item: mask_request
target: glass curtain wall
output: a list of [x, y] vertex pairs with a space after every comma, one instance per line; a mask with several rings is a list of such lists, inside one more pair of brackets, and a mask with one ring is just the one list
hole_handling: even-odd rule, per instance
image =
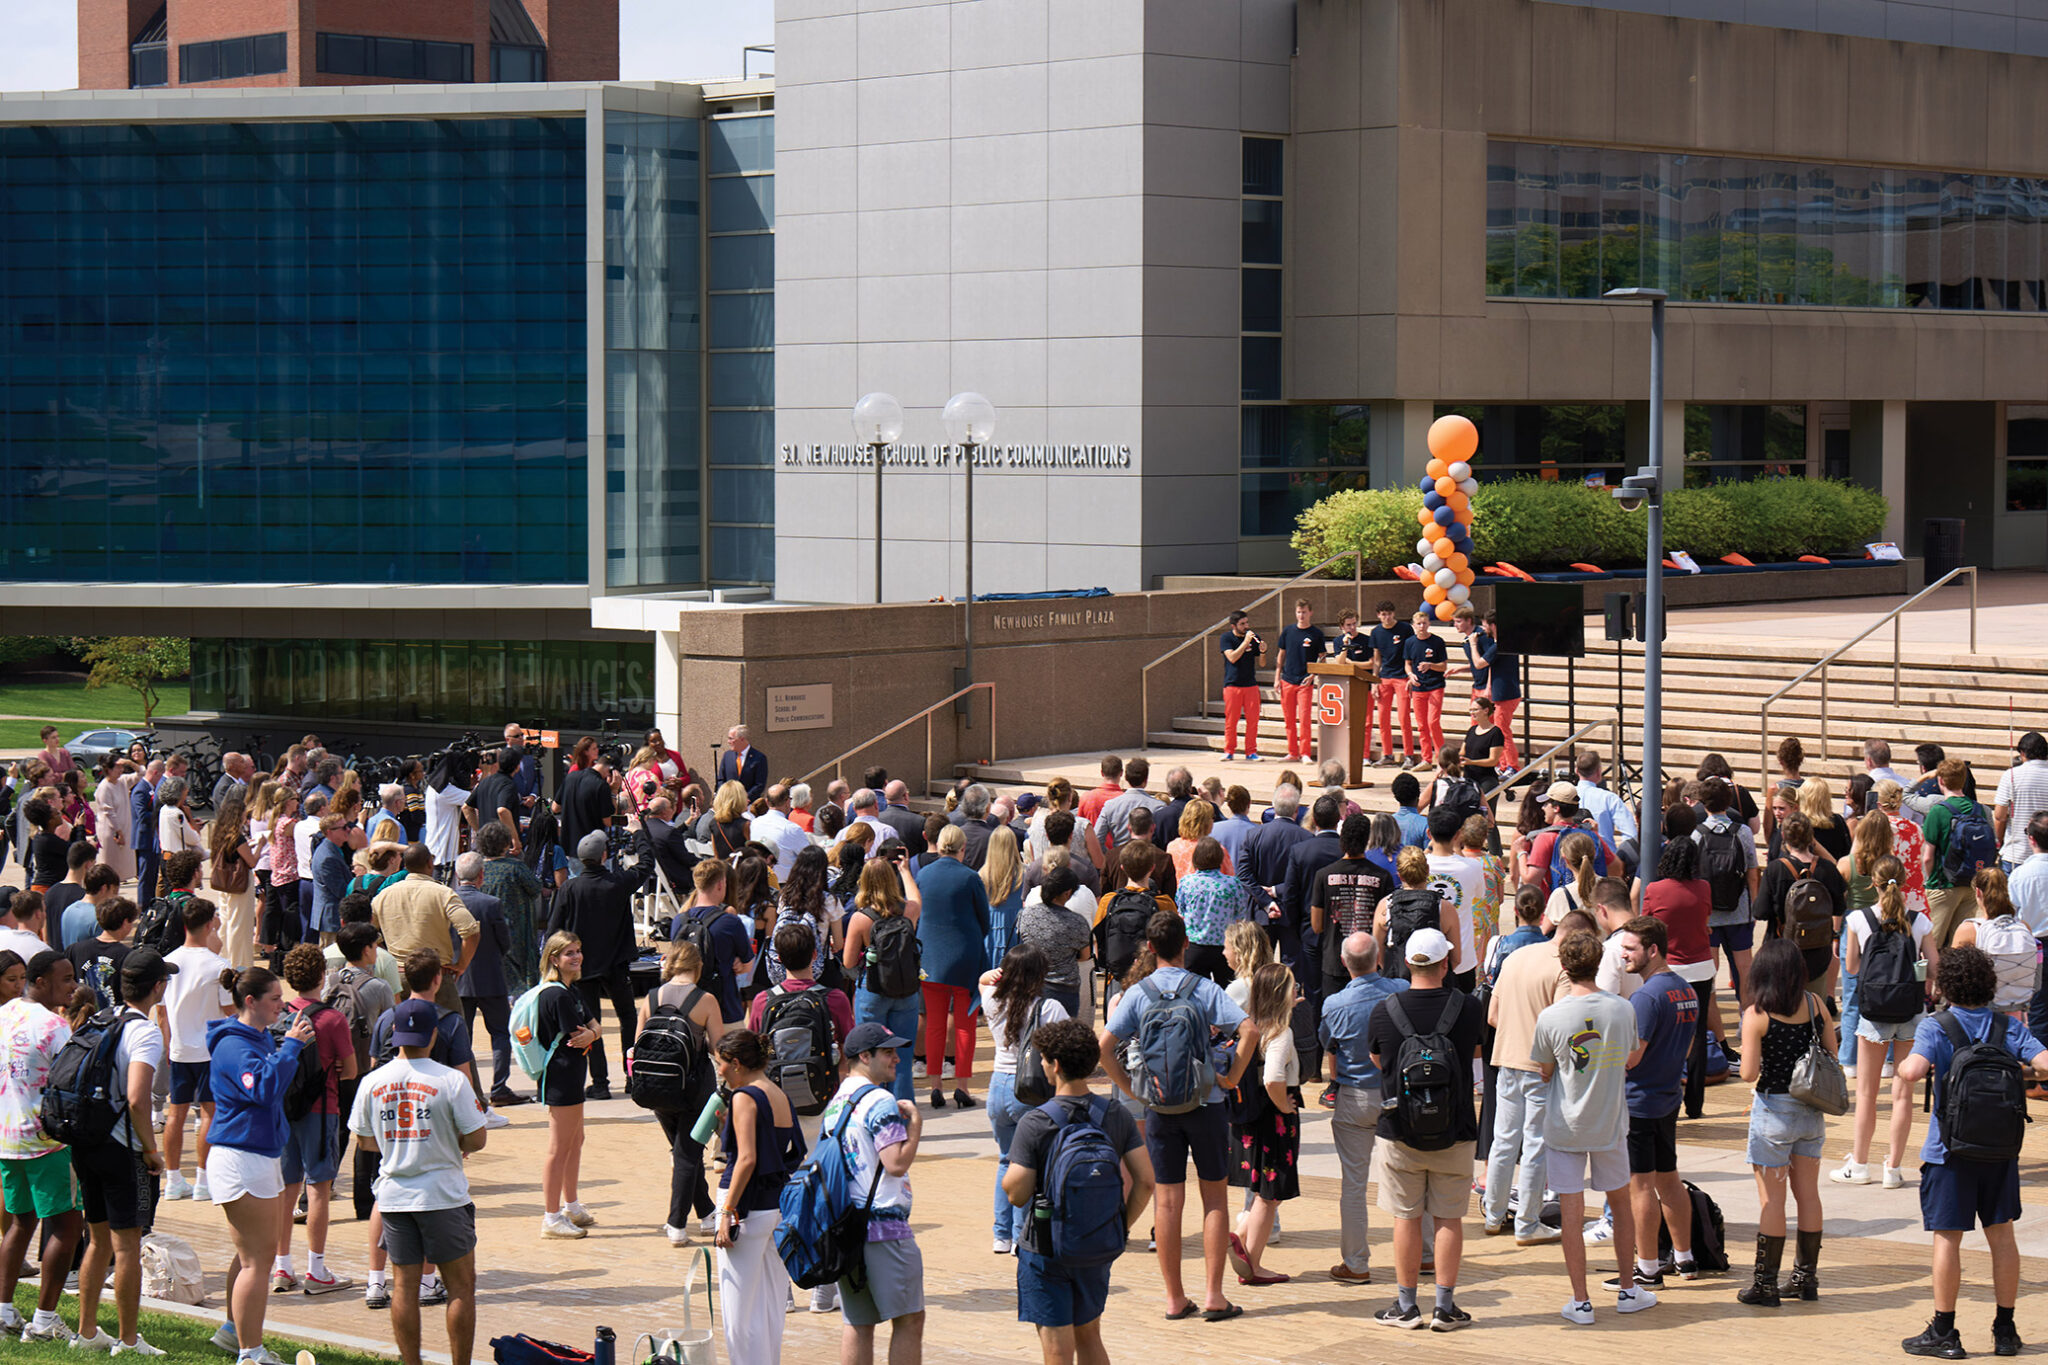
[[751, 112], [714, 117], [708, 125], [707, 229], [709, 260], [709, 443], [711, 581], [715, 584], [772, 584], [774, 577], [774, 161], [773, 114]]
[[2014, 311], [2048, 311], [2048, 179], [1494, 141], [1488, 142], [1487, 289], [1492, 296], [1551, 299], [1593, 298], [1618, 287], [1655, 287], [1685, 302]]

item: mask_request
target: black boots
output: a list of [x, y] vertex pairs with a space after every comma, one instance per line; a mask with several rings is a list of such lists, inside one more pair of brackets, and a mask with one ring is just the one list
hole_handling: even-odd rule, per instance
[[1780, 1285], [1779, 1292], [1783, 1298], [1815, 1301], [1818, 1297], [1817, 1265], [1822, 1239], [1822, 1231], [1798, 1230], [1794, 1267], [1791, 1276]]
[[1776, 1308], [1780, 1306], [1780, 1291], [1777, 1280], [1786, 1239], [1782, 1236], [1770, 1236], [1759, 1234], [1757, 1238], [1755, 1267], [1751, 1286], [1738, 1292], [1738, 1301], [1746, 1305]]

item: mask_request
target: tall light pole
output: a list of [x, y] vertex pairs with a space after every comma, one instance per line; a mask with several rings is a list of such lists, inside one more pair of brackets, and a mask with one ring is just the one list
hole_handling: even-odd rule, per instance
[[1649, 288], [1627, 288], [1608, 291], [1604, 297], [1620, 301], [1648, 301], [1651, 305], [1650, 414], [1648, 462], [1611, 493], [1625, 510], [1647, 507], [1646, 577], [1642, 620], [1645, 639], [1638, 869], [1645, 884], [1653, 877], [1661, 851], [1662, 792], [1661, 753], [1661, 662], [1663, 627], [1662, 573], [1663, 547], [1664, 316], [1667, 291]]
[[901, 439], [904, 424], [901, 404], [888, 393], [874, 392], [863, 396], [852, 409], [852, 421], [858, 443], [867, 448], [873, 461], [874, 507], [875, 603], [883, 603], [883, 475], [885, 450]]
[[[973, 682], [973, 630], [974, 466], [978, 451], [994, 439], [996, 411], [990, 400], [977, 392], [963, 391], [949, 399], [943, 411], [943, 422], [951, 442], [962, 450], [965, 460], [965, 510], [964, 567], [966, 607], [964, 684]], [[966, 712], [971, 727], [970, 707]]]

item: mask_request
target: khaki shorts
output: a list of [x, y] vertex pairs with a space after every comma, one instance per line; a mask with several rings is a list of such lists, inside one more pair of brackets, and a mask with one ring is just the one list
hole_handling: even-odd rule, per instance
[[1964, 908], [1973, 902], [1972, 888], [1966, 886], [1957, 888], [1927, 889], [1926, 894], [1934, 940], [1943, 952], [1949, 947], [1956, 927], [1964, 916]]
[[1383, 1154], [1378, 1206], [1395, 1218], [1410, 1219], [1428, 1215], [1439, 1220], [1464, 1218], [1470, 1203], [1476, 1144], [1468, 1140], [1437, 1151], [1421, 1151], [1396, 1141], [1383, 1141], [1378, 1149]]

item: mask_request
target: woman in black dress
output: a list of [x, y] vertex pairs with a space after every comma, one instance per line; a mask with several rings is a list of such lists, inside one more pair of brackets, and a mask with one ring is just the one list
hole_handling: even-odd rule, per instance
[[545, 1211], [541, 1231], [545, 1238], [582, 1238], [595, 1220], [576, 1199], [583, 1145], [585, 1088], [588, 1073], [587, 1052], [599, 1036], [576, 984], [582, 973], [583, 951], [580, 939], [570, 932], [556, 932], [544, 945], [541, 958], [542, 984], [558, 983], [563, 989], [543, 989], [536, 1008], [536, 1039], [549, 1055], [540, 1081], [538, 1097], [547, 1109], [549, 1137], [542, 1178]]

